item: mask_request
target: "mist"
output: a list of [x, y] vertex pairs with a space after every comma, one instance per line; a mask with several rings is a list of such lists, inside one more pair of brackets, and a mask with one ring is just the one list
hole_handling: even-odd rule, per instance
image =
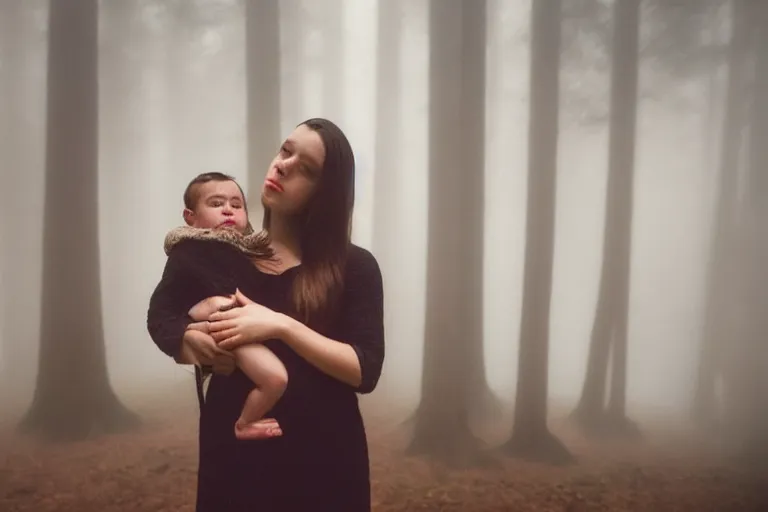
[[[247, 192], [253, 224], [262, 221], [258, 192], [279, 142], [306, 118], [325, 117], [342, 127], [356, 155], [356, 179], [353, 242], [372, 251], [382, 268], [385, 296], [386, 360], [377, 390], [361, 398], [367, 428], [410, 442], [409, 417], [422, 414], [440, 416], [440, 406], [424, 413], [422, 393], [431, 318], [443, 317], [448, 325], [464, 312], [429, 303], [428, 283], [463, 279], [453, 239], [434, 230], [482, 231], [481, 236], [460, 238], [467, 254], [479, 257], [482, 277], [479, 338], [434, 340], [439, 351], [464, 344], [478, 349], [493, 404], [478, 408], [469, 397], [471, 424], [476, 436], [503, 440], [510, 436], [520, 375], [528, 218], [531, 163], [532, 43], [535, 38], [530, 1], [485, 1], [485, 54], [482, 103], [481, 157], [442, 170], [430, 165], [430, 154], [460, 155], [473, 149], [463, 143], [476, 127], [457, 113], [454, 139], [430, 137], [431, 52], [429, 0], [280, 0], [278, 53], [257, 62], [280, 72], [249, 82], [247, 2], [236, 0], [100, 0], [98, 8], [98, 207], [87, 215], [98, 223], [99, 276], [78, 276], [79, 281], [99, 278], [100, 308], [69, 303], [64, 311], [101, 319], [108, 381], [118, 400], [143, 423], [127, 434], [139, 439], [171, 409], [181, 420], [190, 458], [196, 449], [197, 413], [192, 366], [178, 365], [159, 351], [146, 332], [147, 301], [164, 271], [164, 234], [182, 224], [182, 192], [199, 172], [220, 171], [234, 176]], [[627, 297], [606, 299], [611, 305], [626, 300], [626, 417], [643, 435], [624, 437], [612, 457], [655, 439], [659, 429], [702, 443], [689, 453], [694, 468], [705, 452], [726, 475], [734, 463], [741, 479], [743, 465], [726, 458], [745, 447], [765, 455], [766, 436], [751, 437], [742, 425], [765, 425], [768, 403], [758, 397], [728, 402], [734, 388], [765, 395], [768, 365], [764, 294], [748, 295], [749, 283], [765, 283], [766, 231], [753, 239], [749, 255], [734, 243], [768, 207], [764, 176], [768, 160], [755, 143], [768, 147], [765, 112], [763, 29], [755, 24], [739, 51], [731, 51], [735, 1], [669, 2], [641, 0], [637, 94], [631, 169]], [[33, 495], [14, 497], [24, 478], [14, 461], [30, 450], [45, 458], [39, 439], [15, 430], [35, 399], [41, 368], [56, 368], [40, 354], [41, 339], [57, 332], [58, 325], [43, 327], [43, 315], [46, 208], [57, 207], [59, 237], [78, 245], [82, 223], [68, 223], [68, 215], [85, 207], [71, 185], [46, 198], [46, 172], [50, 173], [48, 1], [6, 0], [0, 7], [0, 160], [4, 201], [0, 207], [0, 371], [0, 478], [10, 510], [84, 510], [97, 504], [65, 497], [42, 506]], [[582, 466], [592, 467], [581, 429], [567, 421], [582, 397], [603, 272], [608, 207], [612, 119], [611, 77], [614, 1], [565, 0], [561, 15], [557, 127], [553, 246], [548, 331], [535, 338], [547, 342], [546, 405], [550, 427]], [[724, 361], [722, 373], [711, 372], [709, 418], [696, 416], [705, 339], [717, 329], [717, 361]], [[437, 510], [446, 504], [415, 491], [421, 501], [407, 501], [388, 487], [374, 482], [375, 510], [410, 510], [418, 502]], [[757, 480], [742, 488], [727, 477], [717, 492], [746, 506], [757, 503]], [[725, 184], [736, 189], [731, 209], [747, 204], [724, 231], [718, 222]], [[430, 204], [441, 194], [452, 194], [461, 215], [430, 219]], [[733, 121], [729, 101], [729, 55], [736, 55], [741, 71]], [[713, 276], [719, 272], [735, 283], [713, 309]], [[476, 78], [460, 54], [451, 63], [465, 88]], [[723, 164], [729, 131], [738, 132], [735, 165]], [[250, 82], [279, 95], [279, 103], [261, 102]], [[739, 262], [726, 268], [716, 255], [721, 244]], [[50, 253], [47, 265], [67, 274], [67, 260]], [[713, 496], [699, 489], [686, 503], [712, 504]], [[475, 185], [483, 198], [473, 203], [461, 194]], [[452, 503], [464, 511], [474, 502], [462, 494]], [[452, 378], [473, 387], [461, 364]], [[650, 504], [639, 500], [609, 510], [633, 510]], [[77, 114], [65, 121], [74, 133], [83, 129]], [[429, 277], [429, 266], [443, 256], [440, 275]], [[255, 19], [255, 31], [275, 30], [266, 20]], [[606, 440], [593, 433], [584, 437], [599, 448]], [[157, 510], [175, 510], [180, 504], [167, 499]], [[69, 372], [89, 372], [75, 361], [68, 361]], [[449, 403], [456, 398], [447, 393], [432, 400]], [[662, 497], [655, 508], [675, 507]], [[94, 441], [111, 445], [106, 432]], [[441, 453], [416, 456], [441, 461]], [[61, 462], [63, 445], [51, 448]], [[455, 435], [431, 431], [456, 443]], [[736, 419], [730, 412], [752, 410]], [[79, 343], [66, 337], [56, 344]], [[512, 510], [500, 500], [497, 510]]]

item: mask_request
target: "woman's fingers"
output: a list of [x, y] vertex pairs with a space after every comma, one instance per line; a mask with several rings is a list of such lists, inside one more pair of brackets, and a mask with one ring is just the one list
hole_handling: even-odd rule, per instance
[[225, 320], [230, 320], [239, 316], [239, 309], [233, 307], [233, 308], [229, 309], [225, 311], [219, 311], [215, 312], [209, 316], [209, 322], [219, 322]]
[[219, 342], [218, 346], [226, 350], [233, 350], [241, 345], [242, 336], [239, 334], [234, 335]]
[[208, 329], [209, 329], [209, 333], [213, 334], [218, 332], [236, 327], [237, 323], [233, 318], [228, 320], [219, 320], [210, 322]]
[[231, 328], [213, 333], [212, 334], [213, 339], [217, 342], [220, 342], [231, 337], [235, 336], [238, 332], [236, 328]]

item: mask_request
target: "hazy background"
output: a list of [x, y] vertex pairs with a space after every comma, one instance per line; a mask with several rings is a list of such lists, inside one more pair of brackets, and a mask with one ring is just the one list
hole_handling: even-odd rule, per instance
[[[187, 182], [198, 173], [213, 170], [229, 173], [247, 187], [243, 5], [239, 1], [189, 1], [195, 18], [181, 26], [172, 19], [174, 2], [136, 2], [123, 13], [110, 2], [101, 1], [99, 212], [104, 331], [110, 377], [118, 394], [159, 389], [171, 381], [191, 379], [188, 371], [173, 364], [149, 340], [145, 326], [148, 298], [159, 279], [165, 259], [161, 244], [166, 231], [181, 223], [181, 194]], [[631, 405], [663, 407], [673, 414], [686, 415], [695, 380], [716, 175], [709, 132], [709, 85], [704, 78], [668, 86], [639, 107], [630, 304], [628, 395]], [[513, 397], [516, 375], [525, 233], [530, 1], [491, 1], [488, 5], [486, 164], [465, 170], [467, 180], [485, 179], [484, 351], [489, 383], [501, 396]], [[47, 1], [27, 0], [11, 24], [15, 32], [3, 31], [3, 56], [14, 51], [13, 62], [3, 58], [3, 102], [11, 104], [0, 120], [19, 143], [3, 150], [3, 194], [2, 359], [13, 359], [13, 403], [28, 404], [34, 388], [39, 336], [45, 148], [46, 35]], [[358, 174], [354, 234], [355, 243], [370, 248], [374, 239], [373, 224], [377, 28], [377, 2], [372, 0], [281, 1], [281, 39], [282, 135], [308, 117], [328, 117], [344, 128], [356, 153]], [[396, 192], [385, 199], [391, 205], [387, 221], [398, 227], [400, 249], [390, 261], [382, 261], [387, 299], [387, 366], [378, 393], [389, 393], [415, 406], [418, 400], [424, 326], [427, 211], [428, 48], [427, 1], [405, 2], [400, 43], [390, 50], [400, 59], [399, 102], [390, 108], [401, 110], [396, 166], [391, 169]], [[564, 110], [559, 160], [550, 360], [550, 396], [557, 400], [576, 401], [583, 376], [599, 281], [607, 167], [607, 122], [578, 122], [579, 107]], [[585, 69], [582, 76], [563, 76], [563, 89], [580, 88], [599, 108], [608, 109], [608, 76]], [[340, 76], [328, 76], [326, 48], [340, 42]], [[655, 80], [651, 65], [641, 64], [641, 83]]]
[[[768, 230], [768, 52], [768, 4], [754, 0], [562, 0], [536, 0], [50, 0], [0, 0], [0, 427], [9, 433], [0, 452], [0, 487], [10, 481], [4, 503], [31, 503], [40, 493], [25, 482], [45, 481], [56, 492], [76, 486], [48, 473], [81, 461], [87, 470], [109, 450], [145, 459], [107, 472], [150, 487], [120, 492], [181, 501], [167, 489], [184, 488], [186, 504], [194, 497], [196, 410], [193, 368], [174, 364], [151, 342], [145, 326], [148, 301], [166, 263], [162, 245], [166, 232], [182, 223], [182, 191], [195, 175], [214, 170], [233, 175], [247, 191], [253, 224], [260, 224], [259, 188], [281, 140], [308, 117], [328, 117], [345, 131], [355, 152], [357, 168], [353, 241], [375, 253], [384, 275], [387, 360], [376, 392], [361, 399], [371, 438], [374, 497], [409, 506], [397, 489], [426, 486], [417, 492], [437, 504], [414, 461], [389, 463], [394, 444], [379, 438], [382, 417], [404, 430], [414, 452], [465, 465], [477, 463], [475, 437], [512, 436], [505, 453], [560, 463], [587, 451], [563, 426], [566, 417], [598, 446], [616, 435], [631, 444], [663, 422], [704, 437], [707, 444], [768, 460], [768, 279]], [[158, 404], [186, 404], [181, 435], [171, 428], [130, 430], [127, 438], [101, 436], [132, 423], [126, 409], [151, 424]], [[658, 496], [641, 470], [618, 484], [650, 509]], [[738, 487], [725, 477], [700, 481], [701, 503], [715, 506], [711, 492], [749, 492], [751, 484]], [[40, 438], [63, 437], [88, 443], [28, 448], [17, 435], [33, 431]], [[527, 478], [516, 465], [510, 473], [485, 473], [462, 488], [503, 479]], [[153, 465], [154, 457], [177, 471], [161, 477], [129, 472]], [[682, 496], [696, 480], [661, 475]], [[77, 485], [106, 490], [102, 482], [83, 475]], [[627, 367], [621, 364], [622, 322], [626, 322]], [[554, 253], [550, 294], [547, 260]], [[409, 481], [388, 488], [396, 474]], [[554, 209], [553, 234], [546, 220]], [[702, 468], [690, 462], [686, 475]]]
[[[516, 397], [539, 396], [524, 416], [543, 425], [547, 406], [561, 417], [576, 406], [582, 392], [600, 288], [606, 218], [631, 219], [615, 233], [631, 233], [627, 315], [626, 416], [642, 421], [651, 414], [681, 423], [726, 424], [731, 410], [743, 412], [738, 439], [753, 447], [768, 420], [765, 304], [766, 231], [759, 228], [768, 204], [766, 87], [768, 38], [754, 21], [768, 16], [761, 3], [721, 0], [673, 2], [662, 0], [563, 0], [562, 20], [533, 29], [530, 0], [430, 3], [425, 0], [282, 0], [276, 3], [229, 0], [103, 0], [98, 3], [98, 137], [89, 136], [88, 101], [49, 113], [47, 93], [66, 90], [69, 73], [83, 73], [84, 53], [61, 37], [55, 74], [48, 74], [49, 3], [41, 0], [1, 0], [0, 5], [0, 250], [0, 417], [14, 425], [39, 393], [37, 410], [69, 407], [67, 414], [96, 415], [105, 402], [76, 399], [87, 387], [109, 387], [96, 377], [104, 347], [109, 380], [116, 396], [132, 410], [157, 397], [194, 399], [192, 368], [177, 366], [157, 349], [146, 332], [146, 306], [166, 262], [162, 244], [167, 230], [182, 224], [182, 191], [195, 174], [214, 170], [231, 174], [248, 190], [253, 222], [259, 224], [258, 190], [279, 142], [299, 123], [311, 117], [329, 117], [347, 133], [356, 154], [357, 172], [353, 241], [376, 254], [385, 279], [387, 344], [384, 373], [376, 392], [364, 400], [380, 412], [411, 410], [420, 404], [423, 368], [443, 368], [424, 382], [466, 382], [471, 392], [459, 398], [443, 385], [417, 415], [466, 420], [473, 405], [510, 409]], [[557, 152], [553, 274], [548, 336], [543, 322], [524, 339], [549, 361], [547, 378], [533, 359], [519, 363], [524, 286], [527, 215], [548, 210], [543, 198], [529, 201], [528, 177], [547, 173], [546, 156]], [[639, 5], [639, 92], [636, 102], [625, 72], [613, 76], [623, 109], [637, 108], [636, 137], [626, 122], [615, 173], [630, 183], [631, 209], [607, 212], [612, 47], [632, 43], [613, 35], [612, 24], [621, 6]], [[548, 106], [559, 105], [559, 133], [530, 132], [531, 91], [545, 91], [552, 79], [531, 83], [531, 39], [538, 33], [553, 48], [555, 28], [562, 27], [559, 95], [541, 96], [534, 106], [544, 120]], [[547, 319], [545, 270], [531, 283], [532, 317]], [[605, 295], [611, 323], [622, 322], [620, 284]], [[491, 402], [476, 385], [473, 350], [482, 352]], [[443, 269], [431, 281], [448, 283], [449, 298], [428, 293], [428, 269]], [[455, 202], [462, 214], [428, 218], [432, 205]], [[482, 274], [482, 300], [456, 298], [474, 289], [471, 272]], [[98, 163], [84, 164], [71, 153], [98, 145]], [[97, 220], [99, 258], [88, 252], [89, 230]], [[421, 421], [454, 440], [462, 434], [442, 432], [448, 421]], [[46, 289], [45, 265], [63, 277]], [[485, 69], [470, 55], [485, 42]], [[485, 25], [467, 21], [485, 4]], [[87, 0], [60, 0], [71, 9], [85, 9]], [[472, 236], [474, 219], [482, 218], [482, 239]], [[523, 388], [518, 386], [518, 367], [531, 372]], [[483, 328], [471, 329], [472, 311], [479, 311]], [[530, 140], [539, 141], [537, 157], [529, 164]], [[425, 363], [425, 338], [438, 356]], [[83, 168], [98, 169], [98, 188]], [[461, 88], [463, 104], [445, 100]], [[271, 20], [265, 15], [278, 4], [279, 15]], [[632, 52], [617, 62], [631, 67]], [[545, 224], [531, 231], [547, 238]], [[468, 106], [485, 104], [484, 116]], [[725, 225], [716, 239], [716, 219]], [[483, 256], [476, 266], [460, 264]], [[246, 20], [253, 21], [250, 44]]]

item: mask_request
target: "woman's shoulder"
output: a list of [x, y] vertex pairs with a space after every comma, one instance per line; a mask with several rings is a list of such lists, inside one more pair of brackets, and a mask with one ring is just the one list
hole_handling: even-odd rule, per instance
[[369, 250], [351, 243], [347, 257], [346, 272], [346, 281], [348, 286], [353, 286], [360, 285], [364, 286], [381, 281], [381, 271], [378, 262], [375, 257]]
[[378, 270], [379, 266], [375, 257], [370, 250], [354, 244], [350, 244], [350, 246], [347, 257], [347, 267], [357, 269], [362, 268], [366, 268], [369, 270]]

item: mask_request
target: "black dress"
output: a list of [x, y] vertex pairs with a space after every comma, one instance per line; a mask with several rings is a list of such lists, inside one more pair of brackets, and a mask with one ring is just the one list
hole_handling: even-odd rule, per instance
[[[265, 343], [285, 364], [289, 377], [287, 389], [277, 405], [266, 416], [278, 419], [284, 433], [280, 438], [255, 441], [238, 441], [234, 435], [234, 425], [253, 383], [239, 370], [229, 376], [212, 375], [200, 419], [197, 512], [283, 511], [287, 512], [316, 511], [362, 512], [370, 510], [370, 481], [366, 434], [358, 405], [357, 393], [370, 393], [380, 377], [384, 354], [383, 303], [382, 278], [378, 265], [371, 253], [357, 246], [351, 246], [346, 267], [345, 284], [338, 321], [323, 333], [329, 338], [351, 344], [359, 357], [362, 371], [362, 385], [356, 389], [323, 373], [307, 362], [279, 340], [270, 340]], [[171, 251], [161, 281], [152, 296], [148, 313], [148, 329], [153, 340], [170, 357], [178, 354], [184, 330], [191, 320], [185, 312], [205, 297], [233, 293], [236, 287], [253, 300], [276, 311], [288, 314], [293, 312], [290, 291], [298, 266], [278, 275], [263, 274], [238, 250], [222, 242], [189, 240], [180, 243]]]

